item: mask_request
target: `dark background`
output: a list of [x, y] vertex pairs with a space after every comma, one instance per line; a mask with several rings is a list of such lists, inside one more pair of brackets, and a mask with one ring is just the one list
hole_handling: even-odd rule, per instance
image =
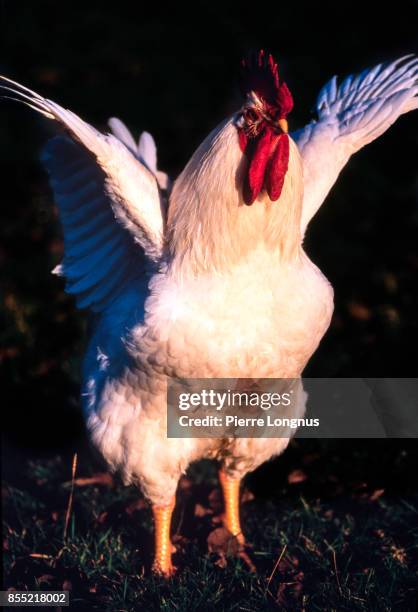
[[[274, 8], [266, 4], [200, 2], [184, 5], [113, 3], [0, 2], [2, 47], [0, 65], [2, 72], [78, 113], [83, 118], [103, 130], [108, 116], [120, 116], [136, 135], [143, 129], [150, 131], [158, 143], [160, 166], [174, 178], [208, 132], [239, 105], [236, 82], [240, 57], [251, 48], [264, 47], [277, 57], [281, 71], [294, 95], [295, 107], [290, 119], [291, 130], [309, 121], [319, 88], [334, 74], [343, 75], [418, 50], [417, 31], [418, 3], [411, 0], [392, 4], [389, 10], [376, 3], [275, 3]], [[417, 376], [418, 328], [417, 324], [418, 220], [417, 191], [418, 113], [400, 119], [390, 131], [351, 160], [310, 228], [305, 248], [334, 286], [336, 306], [331, 328], [308, 367], [306, 376], [381, 377]], [[1, 238], [2, 291], [3, 295], [1, 345], [3, 420], [11, 446], [37, 450], [72, 446], [81, 431], [78, 407], [78, 370], [83, 347], [84, 316], [76, 311], [72, 298], [63, 293], [63, 281], [49, 274], [61, 258], [62, 243], [58, 220], [45, 175], [37, 159], [42, 144], [53, 131], [52, 125], [25, 108], [6, 101], [0, 107], [0, 161], [3, 172]]]
[[[240, 105], [236, 79], [241, 57], [251, 48], [264, 47], [276, 56], [296, 103], [289, 124], [293, 130], [308, 122], [320, 87], [334, 74], [343, 75], [417, 51], [418, 2], [410, 0], [385, 5], [380, 2], [265, 3], [197, 2], [189, 4], [24, 1], [0, 0], [0, 72], [60, 103], [102, 130], [109, 116], [120, 116], [137, 136], [145, 128], [156, 137], [161, 168], [175, 177], [210, 130]], [[84, 538], [94, 557], [97, 541], [124, 539], [123, 554], [112, 548], [110, 558], [127, 559], [123, 575], [113, 572], [108, 583], [107, 557], [97, 563], [96, 575], [84, 582], [87, 591], [98, 582], [99, 609], [106, 609], [99, 596], [132, 574], [136, 563], [148, 564], [144, 548], [152, 530], [137, 512], [127, 517], [128, 504], [139, 496], [137, 490], [91, 486], [76, 490], [73, 516], [77, 530], [68, 542], [74, 549], [57, 564], [29, 557], [31, 552], [61, 552], [73, 452], [78, 451], [77, 477], [91, 476], [102, 470], [85, 441], [79, 407], [79, 370], [87, 321], [63, 290], [64, 282], [49, 273], [62, 257], [62, 240], [58, 217], [38, 155], [43, 144], [53, 132], [53, 124], [20, 105], [0, 100], [1, 233], [0, 256], [2, 293], [0, 351], [3, 440], [3, 547], [6, 570], [5, 587], [38, 588], [42, 575], [55, 574], [49, 588], [61, 589], [70, 574], [74, 592], [81, 593], [75, 576], [87, 571], [78, 545]], [[269, 576], [276, 564], [275, 540], [268, 536], [274, 528], [300, 563], [296, 579], [289, 569], [289, 585], [305, 574], [302, 591], [309, 596], [309, 609], [354, 609], [372, 583], [372, 595], [365, 600], [367, 609], [416, 609], [417, 568], [416, 511], [418, 449], [415, 439], [384, 440], [296, 440], [279, 460], [265, 464], [245, 480], [256, 501], [244, 504], [244, 526], [256, 549], [271, 552], [258, 560], [258, 570]], [[311, 225], [305, 244], [309, 255], [331, 281], [335, 290], [335, 312], [331, 326], [306, 371], [308, 377], [417, 377], [418, 340], [416, 279], [418, 271], [418, 206], [417, 197], [418, 111], [400, 119], [385, 135], [352, 158]], [[187, 508], [181, 532], [187, 544], [178, 566], [189, 567], [205, 585], [209, 575], [199, 569], [199, 558], [206, 559], [210, 517], [194, 519], [194, 504], [207, 505], [217, 481], [214, 466], [197, 465], [179, 487], [180, 508]], [[130, 576], [130, 588], [145, 609], [160, 609], [161, 586]], [[241, 589], [241, 580], [233, 568], [212, 587], [215, 594], [224, 581], [234, 608], [240, 600], [246, 609], [255, 585]], [[328, 541], [336, 546], [341, 579], [348, 571], [353, 599], [343, 599], [333, 581]], [[183, 609], [184, 580], [167, 592]], [[187, 578], [186, 594], [204, 587]], [[298, 525], [303, 523], [312, 542], [301, 539]], [[190, 555], [187, 546], [199, 541], [199, 556]], [[155, 588], [156, 607], [144, 604]], [[405, 552], [406, 562], [390, 559], [396, 554]], [[286, 580], [287, 573], [280, 565], [279, 580]], [[108, 516], [108, 521], [98, 525], [96, 517]], [[294, 600], [286, 609], [299, 609]]]

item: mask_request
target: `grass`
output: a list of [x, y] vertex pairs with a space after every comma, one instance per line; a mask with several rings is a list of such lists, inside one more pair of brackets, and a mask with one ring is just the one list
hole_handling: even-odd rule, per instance
[[[258, 572], [252, 573], [242, 558], [228, 557], [225, 549], [213, 547], [214, 530], [219, 528], [222, 510], [214, 463], [198, 463], [181, 482], [173, 525], [177, 575], [167, 582], [151, 574], [152, 530], [150, 510], [135, 488], [123, 486], [102, 475], [87, 449], [80, 452], [72, 507], [65, 538], [65, 521], [71, 489], [71, 453], [33, 459], [21, 456], [15, 448], [8, 451], [11, 463], [3, 485], [3, 514], [4, 588], [40, 590], [69, 589], [72, 610], [171, 610], [227, 611], [283, 610], [329, 611], [374, 610], [416, 610], [418, 543], [418, 497], [407, 484], [395, 482], [401, 473], [407, 478], [409, 462], [414, 462], [414, 452], [397, 448], [389, 453], [392, 469], [383, 488], [376, 466], [366, 468], [363, 463], [367, 447], [344, 445], [338, 455], [333, 447], [321, 449], [315, 441], [297, 441], [281, 461], [269, 464], [247, 479], [243, 492], [242, 516], [249, 546], [248, 553]], [[365, 475], [369, 482], [358, 481], [358, 473]]]

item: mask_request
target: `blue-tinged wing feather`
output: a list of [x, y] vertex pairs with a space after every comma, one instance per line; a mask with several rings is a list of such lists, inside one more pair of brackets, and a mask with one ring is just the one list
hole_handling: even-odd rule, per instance
[[57, 273], [66, 277], [66, 292], [76, 296], [78, 307], [99, 311], [105, 309], [120, 295], [126, 285], [122, 281], [134, 280], [144, 274], [145, 266], [145, 258], [129, 233], [116, 222], [104, 185], [105, 178], [104, 174], [83, 146], [64, 136], [58, 136], [48, 142], [43, 152], [41, 159], [49, 174], [55, 200], [60, 212], [64, 238], [64, 259]]

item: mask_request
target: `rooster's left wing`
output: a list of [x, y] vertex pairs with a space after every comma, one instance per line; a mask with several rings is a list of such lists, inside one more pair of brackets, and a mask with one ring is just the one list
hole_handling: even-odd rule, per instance
[[299, 149], [303, 160], [304, 174], [304, 197], [302, 217], [302, 235], [310, 220], [318, 210], [351, 155], [384, 133], [402, 114], [418, 108], [418, 57], [407, 56], [388, 64], [380, 64], [359, 74], [346, 77], [339, 86], [336, 75], [323, 87], [319, 94], [316, 105], [318, 120], [310, 123], [291, 135]]

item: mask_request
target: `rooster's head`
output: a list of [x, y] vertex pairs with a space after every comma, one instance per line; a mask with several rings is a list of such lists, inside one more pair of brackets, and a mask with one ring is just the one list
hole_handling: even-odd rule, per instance
[[248, 165], [244, 180], [244, 202], [250, 206], [264, 188], [272, 202], [277, 200], [280, 196], [288, 167], [289, 157], [289, 141], [286, 117], [293, 107], [292, 95], [284, 82], [280, 82], [277, 65], [271, 55], [267, 55], [262, 50], [242, 61], [241, 90], [246, 99], [236, 124], [238, 130], [240, 146], [248, 160]]

